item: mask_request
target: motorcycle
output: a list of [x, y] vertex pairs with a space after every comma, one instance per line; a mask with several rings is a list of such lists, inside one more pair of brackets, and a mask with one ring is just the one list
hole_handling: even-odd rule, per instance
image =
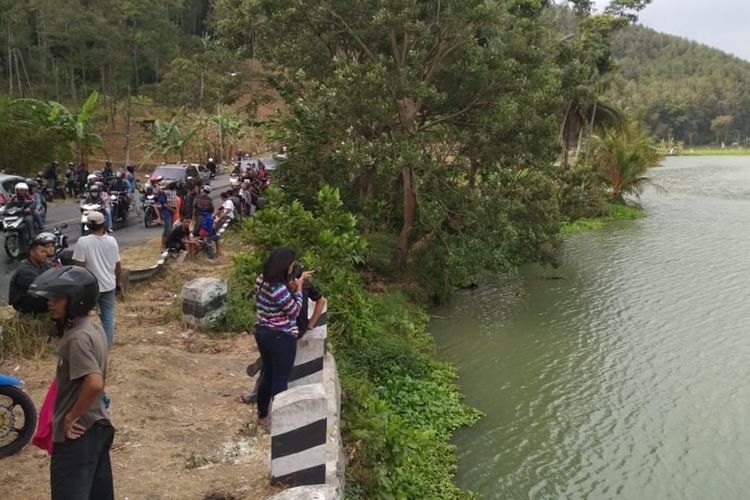
[[67, 228], [67, 224], [63, 223], [58, 227], [54, 227], [52, 232], [55, 237], [55, 252], [51, 259], [53, 263], [61, 265], [72, 265], [73, 248], [69, 248], [68, 237], [62, 233], [61, 229]]
[[144, 195], [143, 207], [144, 217], [144, 224], [146, 228], [150, 228], [153, 223], [158, 219], [155, 206], [156, 202], [156, 194], [154, 193]]
[[126, 223], [129, 211], [129, 201], [125, 192], [112, 192], [110, 196], [112, 217], [114, 222], [122, 222], [124, 226]]
[[16, 207], [6, 207], [1, 210], [2, 214], [2, 231], [6, 233], [4, 247], [8, 256], [13, 259], [19, 259], [28, 249], [28, 243], [22, 235], [26, 234], [23, 209]]
[[0, 374], [0, 458], [9, 456], [21, 450], [31, 439], [35, 431], [37, 419], [37, 413], [33, 402], [27, 394], [21, 389], [23, 382], [11, 376]]
[[82, 199], [80, 204], [81, 220], [80, 224], [81, 230], [81, 235], [84, 236], [89, 233], [89, 229], [87, 224], [88, 220], [88, 212], [99, 212], [106, 216], [104, 209], [101, 203], [97, 202], [90, 202], [86, 199]]

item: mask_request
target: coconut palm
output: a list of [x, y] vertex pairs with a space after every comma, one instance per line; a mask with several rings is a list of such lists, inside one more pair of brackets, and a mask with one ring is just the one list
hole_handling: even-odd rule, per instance
[[623, 129], [608, 129], [601, 134], [593, 137], [593, 149], [592, 164], [603, 180], [611, 188], [610, 202], [624, 202], [624, 195], [632, 195], [639, 196], [646, 184], [651, 183], [651, 179], [646, 176], [648, 170], [659, 162], [661, 157], [651, 138], [646, 130], [638, 122], [633, 122]]

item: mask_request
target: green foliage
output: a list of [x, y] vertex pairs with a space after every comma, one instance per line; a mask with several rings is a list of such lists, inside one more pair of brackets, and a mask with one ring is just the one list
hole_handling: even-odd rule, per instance
[[595, 219], [584, 218], [564, 223], [561, 229], [561, 234], [565, 236], [582, 232], [604, 229], [608, 222], [619, 221], [636, 220], [645, 217], [644, 212], [639, 208], [624, 204], [616, 204], [608, 203], [606, 206], [606, 214]]
[[229, 310], [231, 326], [238, 331], [252, 325], [254, 281], [267, 255], [276, 245], [292, 246], [298, 250], [300, 263], [315, 271], [314, 280], [329, 301], [329, 340], [336, 357], [343, 390], [343, 429], [349, 454], [347, 491], [350, 498], [460, 498], [466, 495], [452, 484], [455, 451], [449, 442], [452, 431], [463, 425], [469, 425], [477, 419], [478, 413], [465, 407], [455, 384], [456, 370], [431, 359], [432, 340], [426, 330], [427, 315], [406, 302], [403, 294], [394, 291], [378, 297], [368, 292], [357, 269], [364, 261], [368, 246], [357, 230], [357, 218], [344, 210], [338, 190], [326, 187], [317, 194], [314, 208], [308, 211], [298, 201], [265, 209], [242, 227], [241, 238], [254, 249], [254, 253], [236, 257], [229, 290]]
[[[608, 99], [623, 108], [642, 113], [643, 121], [657, 139], [674, 139], [690, 146], [724, 142], [728, 145], [736, 141], [741, 143], [750, 136], [750, 63], [700, 44], [638, 26], [630, 26], [614, 38], [612, 52], [617, 65], [607, 95]], [[719, 129], [712, 129], [712, 122], [718, 117], [725, 117], [717, 123]]]
[[650, 180], [646, 175], [648, 170], [658, 164], [660, 155], [647, 132], [635, 121], [625, 131], [609, 130], [599, 136], [595, 137], [595, 149], [591, 164], [600, 174], [603, 180], [610, 187], [610, 202], [622, 202], [625, 195], [639, 195], [644, 187]]

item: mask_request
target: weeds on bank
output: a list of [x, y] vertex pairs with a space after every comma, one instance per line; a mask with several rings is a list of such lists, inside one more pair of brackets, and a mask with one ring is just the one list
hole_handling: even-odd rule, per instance
[[[433, 340], [426, 330], [428, 317], [422, 310], [408, 302], [406, 293], [383, 286], [379, 293], [370, 293], [359, 270], [367, 251], [367, 243], [358, 233], [356, 219], [344, 210], [337, 190], [325, 188], [318, 193], [316, 209], [308, 211], [298, 203], [265, 209], [253, 220], [246, 223], [241, 230], [242, 241], [256, 248], [255, 253], [235, 256], [229, 287], [229, 329], [238, 331], [253, 323], [254, 311], [252, 293], [255, 279], [265, 258], [275, 246], [292, 246], [298, 250], [298, 260], [309, 269], [316, 270], [314, 280], [329, 301], [329, 343], [336, 357], [342, 386], [342, 428], [349, 458], [347, 466], [347, 496], [353, 498], [463, 498], [468, 494], [454, 486], [455, 452], [449, 438], [458, 427], [472, 424], [479, 416], [478, 412], [465, 406], [455, 383], [456, 373], [452, 366], [433, 360]], [[371, 284], [378, 281], [377, 276], [369, 276]]]
[[586, 218], [564, 223], [561, 228], [561, 234], [568, 235], [583, 232], [603, 229], [608, 223], [616, 221], [635, 220], [645, 217], [645, 214], [642, 209], [628, 205], [618, 204], [607, 204], [607, 214], [598, 218]]
[[26, 358], [37, 358], [45, 356], [52, 350], [49, 340], [54, 331], [54, 325], [47, 315], [34, 316], [17, 314], [12, 308], [8, 307], [2, 311], [0, 319], [0, 363], [8, 355], [16, 355]]

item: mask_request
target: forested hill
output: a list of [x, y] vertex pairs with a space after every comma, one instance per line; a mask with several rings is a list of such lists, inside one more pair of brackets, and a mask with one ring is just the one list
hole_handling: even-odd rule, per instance
[[618, 67], [613, 76], [606, 99], [625, 109], [644, 112], [643, 117], [655, 136], [661, 139], [673, 138], [688, 145], [699, 145], [719, 142], [748, 144], [750, 140], [750, 63], [701, 44], [638, 26], [632, 26], [622, 31], [616, 38], [612, 48]]

